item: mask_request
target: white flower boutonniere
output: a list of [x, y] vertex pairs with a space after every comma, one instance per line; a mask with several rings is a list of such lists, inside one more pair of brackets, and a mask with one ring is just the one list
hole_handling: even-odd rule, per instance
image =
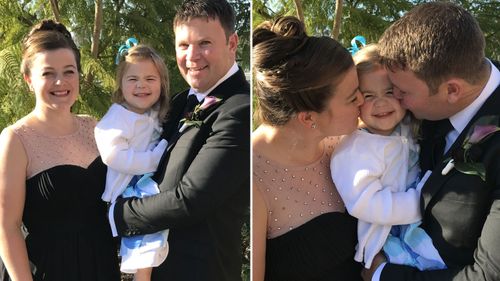
[[486, 176], [484, 165], [481, 160], [484, 152], [482, 145], [485, 141], [495, 133], [500, 131], [500, 129], [497, 124], [499, 123], [499, 116], [485, 116], [478, 119], [471, 128], [462, 145], [452, 152], [452, 157], [445, 160], [448, 163], [442, 171], [442, 175], [446, 175], [450, 170], [454, 168], [465, 174], [476, 175], [480, 177], [484, 181]]
[[203, 103], [198, 105], [194, 108], [193, 112], [189, 112], [187, 116], [179, 121], [184, 123], [179, 130], [179, 132], [183, 132], [187, 128], [191, 126], [200, 127], [202, 123], [204, 118], [222, 102], [222, 99], [214, 96], [205, 96]]

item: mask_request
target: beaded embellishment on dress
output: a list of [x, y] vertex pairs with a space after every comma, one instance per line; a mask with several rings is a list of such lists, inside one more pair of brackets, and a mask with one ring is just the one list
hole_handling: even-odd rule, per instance
[[87, 168], [99, 155], [94, 137], [94, 129], [96, 122], [92, 117], [86, 116], [75, 116], [78, 125], [78, 129], [75, 133], [68, 135], [55, 137], [45, 135], [24, 124], [15, 123], [12, 127], [13, 131], [20, 139], [28, 156], [27, 179], [47, 169], [60, 165], [73, 165]]
[[299, 167], [285, 167], [266, 158], [257, 151], [254, 151], [253, 162], [253, 182], [261, 193], [268, 208], [268, 238], [273, 238], [283, 234], [301, 225], [322, 214], [330, 212], [345, 212], [345, 207], [332, 181], [330, 174], [330, 159], [334, 146], [337, 142], [337, 138], [329, 138], [325, 144], [325, 149], [321, 158], [315, 162], [305, 166]]

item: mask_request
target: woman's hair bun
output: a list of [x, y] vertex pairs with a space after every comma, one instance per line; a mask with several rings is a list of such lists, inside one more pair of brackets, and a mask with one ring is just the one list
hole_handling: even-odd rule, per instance
[[44, 19], [46, 20], [43, 20], [32, 29], [27, 37], [29, 37], [35, 33], [41, 31], [55, 31], [59, 32], [65, 36], [66, 37], [70, 39], [72, 38], [70, 33], [63, 24], [54, 21], [49, 19]]
[[305, 27], [303, 22], [296, 18], [291, 16], [287, 16], [278, 18], [273, 21], [268, 21], [264, 22], [257, 27], [254, 31], [252, 41], [254, 46], [277, 37], [290, 37], [302, 39], [307, 38], [307, 35], [305, 31]]
[[307, 36], [305, 32], [305, 27], [304, 23], [295, 17], [289, 16], [285, 16], [287, 17], [282, 17], [277, 19], [272, 25], [271, 30], [275, 33], [282, 36], [289, 37], [302, 37]]

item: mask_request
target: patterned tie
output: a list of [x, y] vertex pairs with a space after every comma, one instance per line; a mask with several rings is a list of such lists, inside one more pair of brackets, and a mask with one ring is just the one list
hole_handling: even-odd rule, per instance
[[440, 160], [442, 160], [444, 154], [444, 150], [446, 145], [446, 137], [449, 132], [454, 129], [449, 119], [445, 119], [440, 121], [436, 130], [435, 135], [435, 139], [433, 147], [433, 163], [434, 167], [438, 165]]

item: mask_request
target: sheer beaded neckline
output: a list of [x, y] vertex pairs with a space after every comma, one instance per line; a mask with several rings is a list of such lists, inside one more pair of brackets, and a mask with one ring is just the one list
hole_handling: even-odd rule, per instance
[[328, 156], [328, 163], [329, 161], [329, 157], [334, 148], [335, 144], [338, 143], [338, 137], [327, 137], [323, 142], [322, 152], [319, 157], [315, 160], [307, 164], [299, 165], [286, 164], [267, 158], [264, 154], [260, 153], [254, 149], [253, 151], [257, 157], [262, 158], [271, 166], [279, 168], [283, 168], [291, 171], [296, 170], [308, 169], [323, 163], [325, 156]]
[[51, 138], [55, 139], [60, 138], [67, 138], [72, 137], [78, 134], [80, 130], [80, 125], [75, 116], [74, 118], [75, 128], [73, 132], [67, 134], [61, 135], [50, 135], [39, 130], [34, 128], [27, 124], [22, 124], [21, 127], [25, 130], [29, 130], [35, 135], [41, 136], [47, 138]]
[[282, 235], [306, 223], [312, 219], [322, 214], [332, 212], [345, 212], [345, 207], [334, 185], [330, 175], [330, 157], [334, 147], [338, 139], [328, 139], [325, 143], [325, 149], [323, 155], [316, 161], [310, 164], [298, 167], [296, 166], [285, 166], [269, 159], [255, 151], [254, 155], [253, 172], [253, 180], [254, 184], [263, 197], [266, 204], [268, 215], [267, 225], [268, 223], [267, 235], [269, 239]]
[[286, 171], [294, 171], [307, 170], [316, 166], [319, 164], [323, 164], [323, 158], [324, 158], [326, 153], [327, 153], [325, 149], [324, 149], [320, 157], [316, 160], [308, 164], [304, 165], [288, 165], [276, 162], [267, 158], [264, 155], [256, 153], [256, 157], [258, 158], [262, 158], [265, 163], [269, 165], [272, 168], [278, 168], [283, 169]]
[[88, 116], [76, 116], [75, 119], [77, 127], [76, 131], [67, 135], [59, 136], [49, 136], [23, 123], [16, 123], [13, 127], [13, 131], [20, 139], [26, 152], [28, 159], [28, 163], [26, 175], [28, 179], [44, 171], [57, 166], [68, 165], [72, 165], [87, 168], [99, 155], [94, 137], [94, 129], [96, 122], [94, 119]]

